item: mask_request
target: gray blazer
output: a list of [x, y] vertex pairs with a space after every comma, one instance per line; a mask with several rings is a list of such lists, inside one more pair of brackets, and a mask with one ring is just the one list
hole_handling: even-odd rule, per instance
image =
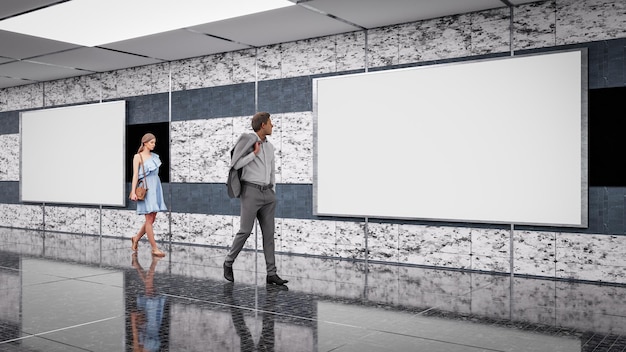
[[234, 166], [240, 158], [254, 150], [254, 144], [258, 141], [258, 136], [254, 133], [243, 133], [238, 139], [231, 151], [231, 159], [230, 168], [227, 181], [227, 190], [230, 198], [239, 198], [241, 193], [241, 182], [240, 178], [242, 169], [238, 170], [235, 170]]

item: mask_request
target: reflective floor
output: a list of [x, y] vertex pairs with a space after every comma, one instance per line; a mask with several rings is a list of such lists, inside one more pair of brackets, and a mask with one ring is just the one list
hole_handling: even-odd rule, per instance
[[[234, 265], [235, 283], [228, 283], [222, 277], [222, 264], [226, 249], [162, 243], [168, 255], [163, 259], [152, 258], [147, 242], [141, 241], [137, 255], [132, 255], [129, 239], [38, 232], [0, 228], [0, 351], [420, 351], [626, 351], [626, 287], [482, 273], [286, 255], [278, 255], [279, 275], [290, 281], [287, 287], [266, 287], [263, 254], [252, 250], [242, 252]], [[255, 238], [247, 240], [254, 248]]]

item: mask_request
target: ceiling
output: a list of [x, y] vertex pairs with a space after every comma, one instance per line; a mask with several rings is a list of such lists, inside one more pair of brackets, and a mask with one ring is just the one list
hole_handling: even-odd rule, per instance
[[[4, 88], [158, 63], [305, 39], [422, 20], [533, 2], [538, 0], [291, 0], [298, 5], [245, 16], [156, 34], [95, 47], [88, 47], [0, 30], [0, 88]], [[0, 20], [61, 3], [68, 0], [1, 0], [0, 5]], [[54, 26], [54, 19], [50, 19], [50, 25]]]

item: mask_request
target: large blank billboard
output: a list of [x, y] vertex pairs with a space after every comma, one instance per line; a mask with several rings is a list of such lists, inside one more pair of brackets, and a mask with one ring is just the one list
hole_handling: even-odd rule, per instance
[[534, 55], [419, 67], [314, 79], [314, 214], [322, 215], [518, 224], [530, 224], [583, 227], [587, 225], [587, 106], [586, 50], [575, 50]]
[[125, 101], [112, 102], [65, 107], [23, 112], [20, 117], [21, 152], [20, 187], [20, 200], [24, 202], [125, 206]]

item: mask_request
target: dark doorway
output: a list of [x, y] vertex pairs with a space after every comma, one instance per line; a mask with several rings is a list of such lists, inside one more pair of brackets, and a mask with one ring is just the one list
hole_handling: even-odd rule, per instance
[[589, 186], [610, 186], [619, 187], [626, 186], [626, 162], [623, 155], [626, 150], [626, 87], [618, 87], [589, 90], [589, 121], [588, 125], [589, 139]]
[[141, 144], [141, 139], [145, 133], [151, 133], [155, 135], [157, 141], [156, 146], [153, 152], [159, 155], [162, 162], [159, 172], [161, 182], [168, 183], [170, 178], [170, 149], [169, 122], [155, 123], [131, 125], [127, 125], [126, 130], [126, 159], [127, 163], [126, 172], [126, 181], [130, 183], [132, 180], [132, 172], [133, 174], [132, 163], [133, 157], [137, 152]]

